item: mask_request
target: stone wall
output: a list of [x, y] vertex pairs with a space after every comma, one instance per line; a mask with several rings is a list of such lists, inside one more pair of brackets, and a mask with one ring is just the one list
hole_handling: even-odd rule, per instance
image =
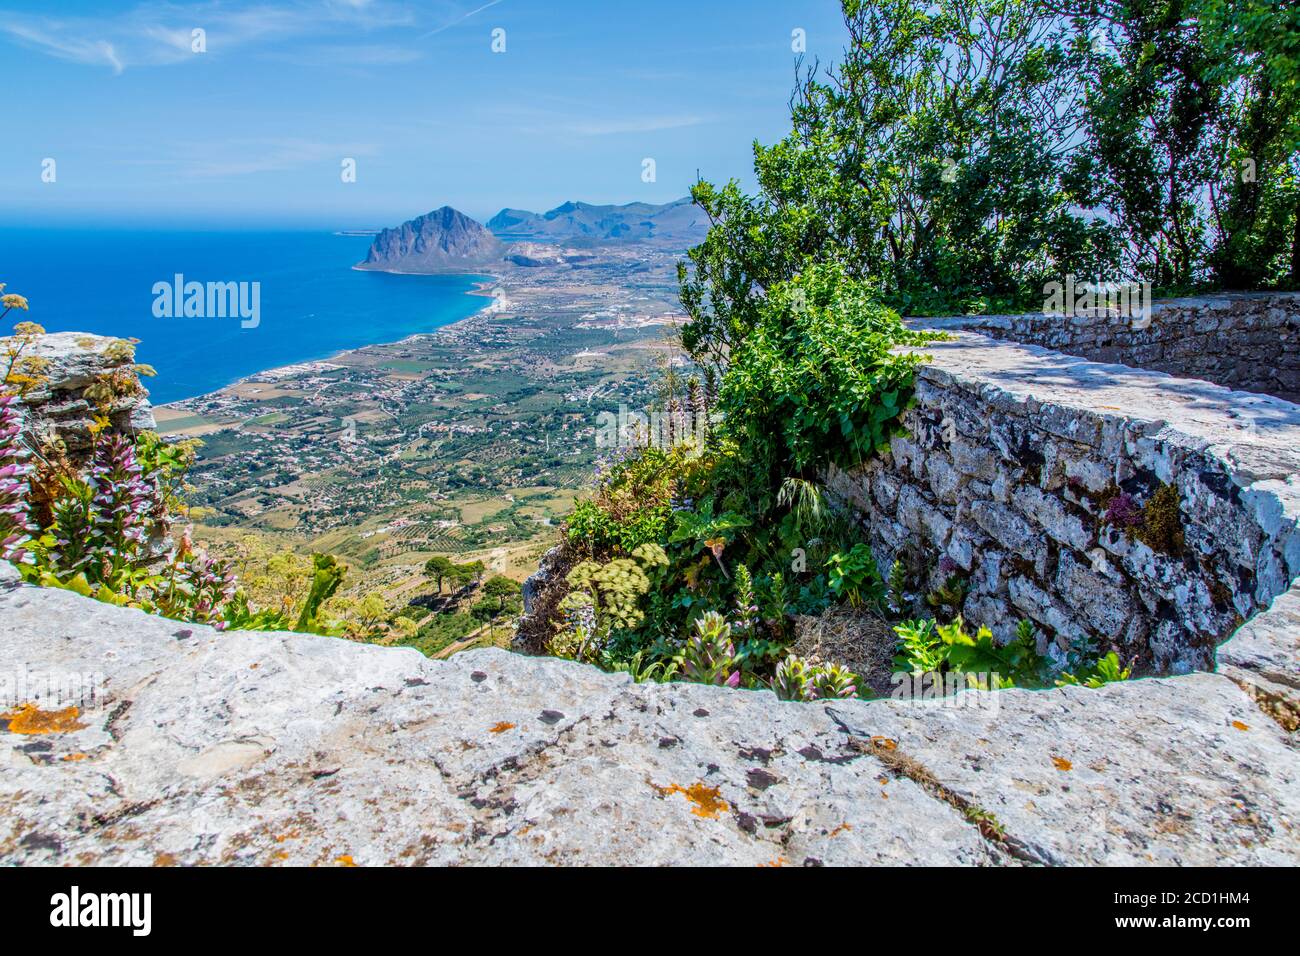
[[1152, 306], [1149, 324], [1117, 315], [1100, 312], [1067, 317], [1040, 314], [966, 317], [919, 321], [938, 328], [965, 328], [997, 338], [1038, 345], [1104, 363], [1115, 363], [1209, 381], [1233, 389], [1273, 395], [1294, 402], [1300, 401], [1300, 293], [1242, 293], [1159, 301]]
[[853, 473], [832, 471], [828, 483], [834, 495], [859, 510], [882, 567], [901, 556], [916, 570], [919, 590], [933, 588], [955, 573], [969, 584], [964, 616], [1006, 638], [1021, 618], [1030, 618], [1057, 647], [1088, 638], [1148, 672], [1178, 673], [1214, 667], [1214, 647], [1288, 588], [1300, 570], [1300, 407], [1278, 399], [1117, 365], [1105, 365], [1043, 349], [959, 331], [952, 340], [928, 348], [932, 360], [917, 374], [916, 405], [903, 419], [910, 436], [894, 440], [890, 454]]

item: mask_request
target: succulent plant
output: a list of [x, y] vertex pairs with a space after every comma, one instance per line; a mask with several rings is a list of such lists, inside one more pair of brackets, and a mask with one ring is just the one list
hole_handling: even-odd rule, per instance
[[740, 683], [740, 673], [734, 645], [731, 639], [731, 626], [721, 614], [711, 611], [702, 615], [695, 623], [695, 633], [691, 635], [677, 659], [681, 673], [686, 681], [735, 687]]
[[851, 698], [857, 694], [857, 676], [839, 664], [811, 661], [791, 654], [777, 666], [771, 685], [779, 699], [793, 701], [808, 701]]

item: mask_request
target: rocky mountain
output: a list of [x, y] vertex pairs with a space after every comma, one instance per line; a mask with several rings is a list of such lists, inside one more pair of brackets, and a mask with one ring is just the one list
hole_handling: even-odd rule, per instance
[[509, 241], [529, 240], [539, 242], [560, 243], [571, 246], [591, 246], [639, 242], [685, 248], [702, 240], [708, 228], [708, 221], [688, 197], [667, 204], [631, 203], [623, 205], [600, 205], [571, 201], [542, 214], [515, 209], [504, 209], [488, 222], [488, 227], [498, 238]]
[[463, 271], [468, 266], [499, 265], [506, 251], [506, 245], [481, 224], [447, 205], [394, 228], [382, 230], [373, 241], [366, 259], [358, 268], [400, 272], [426, 273]]

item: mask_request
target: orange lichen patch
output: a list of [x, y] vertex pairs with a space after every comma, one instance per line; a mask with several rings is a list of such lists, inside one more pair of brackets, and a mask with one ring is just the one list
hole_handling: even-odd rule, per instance
[[155, 867], [171, 867], [177, 865], [177, 859], [173, 854], [162, 852], [158, 852], [155, 857], [152, 865]]
[[1236, 729], [1240, 731], [1247, 731], [1251, 728], [1248, 725], [1240, 721], [1234, 720], [1231, 725]]
[[0, 721], [7, 721], [9, 733], [35, 735], [65, 733], [83, 729], [86, 725], [78, 721], [80, 714], [79, 708], [73, 706], [57, 711], [43, 711], [34, 703], [28, 702], [19, 706], [17, 710], [0, 715]]
[[769, 867], [782, 867], [786, 865], [788, 861], [784, 856], [778, 856], [769, 862], [757, 864], [760, 868]]
[[692, 805], [691, 813], [705, 819], [717, 819], [719, 815], [729, 810], [729, 805], [720, 798], [720, 788], [706, 786], [702, 783], [697, 783], [685, 788], [676, 784], [661, 788], [651, 782], [651, 786], [662, 798], [674, 794], [682, 794]]
[[78, 753], [70, 753], [65, 755], [60, 759], [66, 762], [74, 762], [88, 759], [89, 755], [84, 753], [76, 752]]
[[829, 837], [834, 837], [843, 832], [851, 831], [854, 828], [847, 822], [845, 822], [836, 827], [829, 833]]
[[281, 850], [271, 854], [270, 858], [272, 862], [282, 862], [290, 858], [287, 851]]
[[351, 855], [341, 855], [333, 861], [341, 867], [358, 867]]
[[870, 738], [872, 745], [883, 748], [889, 751], [893, 751], [897, 749], [898, 741], [889, 738], [877, 735]]
[[1071, 771], [1073, 766], [1072, 762], [1064, 758], [1057, 756], [1053, 756], [1052, 761], [1057, 770], [1064, 772]]
[[513, 723], [503, 721], [489, 728], [489, 732], [495, 734], [500, 734], [515, 728], [517, 726]]

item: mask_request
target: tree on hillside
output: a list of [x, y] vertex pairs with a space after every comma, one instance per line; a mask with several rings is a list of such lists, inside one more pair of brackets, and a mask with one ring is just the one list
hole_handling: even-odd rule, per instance
[[481, 580], [486, 569], [484, 564], [480, 561], [475, 561], [463, 564], [451, 564], [446, 575], [453, 593], [460, 591], [466, 587]]
[[455, 565], [446, 556], [435, 556], [427, 561], [424, 567], [425, 575], [436, 583], [438, 595], [442, 593], [444, 581], [454, 573]]
[[494, 575], [482, 585], [482, 595], [471, 611], [475, 617], [488, 623], [490, 628], [490, 633], [494, 636], [495, 621], [504, 615], [518, 613], [522, 608], [521, 587], [519, 583], [500, 575]]

